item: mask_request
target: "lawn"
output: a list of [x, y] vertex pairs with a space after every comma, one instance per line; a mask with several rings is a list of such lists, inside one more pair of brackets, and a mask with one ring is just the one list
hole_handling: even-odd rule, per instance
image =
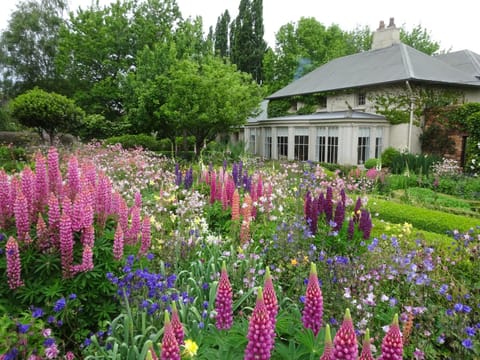
[[85, 145], [71, 153], [52, 148], [36, 153], [22, 171], [0, 172], [0, 275], [5, 280], [0, 283], [0, 359], [188, 359], [240, 359], [263, 355], [262, 359], [317, 359], [335, 343], [334, 358], [341, 358], [339, 350], [354, 357], [362, 351], [372, 352], [374, 359], [388, 351], [399, 352], [407, 359], [478, 359], [480, 355], [480, 245], [477, 216], [466, 216], [448, 208], [467, 209], [468, 200], [412, 189], [403, 202], [378, 193], [377, 180], [366, 177], [362, 171], [348, 174], [330, 171], [312, 163], [264, 163], [247, 157], [217, 164], [201, 159], [192, 163], [178, 162], [141, 149], [125, 150], [118, 146], [103, 146]]

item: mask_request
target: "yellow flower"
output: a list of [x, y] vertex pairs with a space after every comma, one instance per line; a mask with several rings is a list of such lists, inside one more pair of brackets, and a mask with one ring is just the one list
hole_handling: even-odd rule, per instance
[[296, 266], [298, 263], [297, 259], [296, 258], [292, 258], [294, 259], [291, 259], [291, 264], [292, 266]]
[[183, 346], [184, 347], [183, 354], [189, 358], [193, 358], [197, 353], [198, 349], [198, 347], [197, 343], [190, 339], [186, 339]]

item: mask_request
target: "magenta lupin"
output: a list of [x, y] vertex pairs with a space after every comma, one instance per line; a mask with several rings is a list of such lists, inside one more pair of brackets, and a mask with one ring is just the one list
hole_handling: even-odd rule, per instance
[[39, 152], [37, 152], [35, 158], [36, 159], [35, 166], [35, 208], [36, 212], [42, 212], [47, 204], [48, 200], [49, 189], [48, 182], [47, 165], [45, 157]]
[[175, 301], [174, 303], [173, 301], [172, 305], [171, 326], [172, 324], [173, 331], [178, 344], [181, 345], [184, 343], [184, 331], [183, 326], [180, 320]]
[[358, 356], [358, 347], [357, 340], [352, 320], [349, 309], [346, 309], [344, 319], [341, 326], [339, 330], [336, 334], [334, 340], [334, 349], [333, 354], [335, 360], [356, 360]]
[[12, 237], [10, 237], [7, 242], [5, 249], [6, 253], [6, 263], [7, 281], [10, 289], [15, 289], [24, 285], [24, 284], [21, 278], [21, 265], [20, 254], [18, 244], [16, 240]]
[[17, 194], [14, 205], [14, 210], [15, 220], [17, 232], [17, 236], [19, 241], [25, 241], [29, 238], [30, 222], [28, 211], [27, 199], [26, 198], [21, 190], [17, 190]]
[[139, 251], [139, 255], [145, 255], [149, 251], [151, 244], [151, 226], [150, 219], [148, 216], [144, 216], [144, 217], [141, 224], [141, 246]]
[[322, 355], [319, 360], [334, 360], [333, 353], [334, 348], [331, 336], [330, 325], [326, 323], [325, 329], [325, 333], [324, 350]]
[[244, 360], [269, 360], [271, 356], [271, 351], [273, 347], [273, 338], [272, 334], [273, 330], [270, 320], [270, 316], [264, 301], [262, 289], [259, 288], [255, 307], [250, 318], [247, 338], [248, 340], [247, 346], [245, 350]]
[[278, 302], [273, 283], [269, 267], [267, 267], [265, 275], [263, 291], [264, 301], [267, 308], [272, 326], [272, 330], [274, 330], [276, 322], [276, 317], [278, 313]]
[[358, 360], [374, 360], [374, 358], [371, 352], [371, 345], [369, 329], [367, 327], [365, 334], [364, 340], [362, 346], [362, 351], [360, 356]]
[[384, 336], [381, 347], [382, 353], [378, 360], [401, 360], [403, 357], [403, 346], [402, 335], [399, 327], [398, 318], [398, 314], [395, 314], [394, 318], [392, 322], [386, 335]]
[[233, 300], [233, 293], [226, 268], [225, 262], [223, 262], [222, 265], [215, 303], [216, 317], [216, 325], [217, 329], [221, 329], [225, 330], [230, 329], [233, 323], [233, 310], [232, 306]]
[[165, 312], [164, 332], [162, 342], [161, 360], [181, 360], [180, 353], [180, 348], [175, 336], [168, 311]]
[[60, 248], [62, 271], [63, 277], [67, 278], [71, 276], [71, 269], [73, 261], [73, 248], [74, 244], [73, 237], [73, 233], [71, 224], [71, 220], [68, 214], [63, 213], [60, 220]]
[[50, 191], [57, 195], [61, 194], [62, 190], [62, 179], [60, 170], [59, 165], [59, 155], [57, 149], [54, 147], [50, 147], [47, 157], [48, 165], [48, 175]]
[[306, 292], [305, 299], [305, 303], [302, 315], [302, 320], [304, 327], [312, 330], [315, 336], [317, 335], [322, 325], [323, 307], [323, 299], [317, 275], [316, 264], [312, 262]]
[[118, 222], [117, 227], [114, 235], [113, 252], [114, 258], [117, 260], [121, 260], [123, 256], [124, 242], [124, 234], [121, 226]]

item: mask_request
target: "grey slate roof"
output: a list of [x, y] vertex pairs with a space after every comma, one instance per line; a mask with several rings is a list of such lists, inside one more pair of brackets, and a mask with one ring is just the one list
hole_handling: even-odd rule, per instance
[[366, 87], [376, 85], [389, 84], [407, 81], [460, 86], [480, 86], [480, 81], [473, 74], [469, 74], [454, 67], [434, 56], [427, 55], [407, 45], [401, 43], [384, 48], [360, 53], [335, 59], [321, 66], [266, 98], [272, 99], [327, 91]]
[[440, 60], [468, 74], [472, 74], [480, 80], [480, 55], [473, 52], [469, 50], [463, 50], [439, 55], [435, 56]]
[[255, 121], [251, 121], [249, 125], [266, 121], [271, 122], [275, 122], [284, 121], [288, 123], [298, 121], [311, 121], [334, 120], [350, 119], [357, 120], [365, 120], [386, 121], [384, 116], [382, 115], [375, 114], [358, 111], [350, 111], [319, 112], [303, 115], [291, 115], [279, 117], [256, 119]]

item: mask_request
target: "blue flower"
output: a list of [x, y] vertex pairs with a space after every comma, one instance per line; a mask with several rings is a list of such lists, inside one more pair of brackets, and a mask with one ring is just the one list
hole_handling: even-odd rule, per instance
[[467, 335], [471, 337], [475, 336], [476, 330], [475, 328], [471, 327], [466, 327], [464, 330]]
[[18, 353], [18, 349], [14, 348], [9, 351], [9, 352], [5, 354], [4, 360], [13, 360], [17, 359]]
[[18, 332], [21, 334], [25, 334], [29, 329], [31, 325], [29, 324], [23, 324], [19, 323], [17, 324]]
[[58, 312], [64, 309], [66, 305], [66, 299], [62, 297], [61, 299], [57, 300], [53, 309], [53, 311]]
[[456, 303], [454, 306], [454, 310], [457, 312], [461, 312], [463, 308], [463, 304], [459, 303]]
[[467, 305], [463, 305], [462, 311], [465, 313], [470, 313], [471, 311], [471, 307]]
[[303, 295], [301, 297], [300, 295], [300, 299], [299, 297], [301, 303], [305, 303], [305, 296]]
[[69, 299], [71, 300], [75, 300], [77, 297], [77, 295], [73, 293], [69, 295]]
[[439, 290], [439, 294], [443, 294], [441, 295], [445, 294], [448, 289], [448, 285], [446, 284], [442, 284]]
[[86, 338], [84, 341], [84, 346], [87, 347], [90, 345], [91, 345], [92, 341], [90, 338]]
[[44, 341], [44, 345], [45, 347], [49, 347], [53, 345], [54, 343], [55, 345], [55, 339], [53, 338], [46, 338]]
[[38, 318], [42, 317], [44, 313], [42, 308], [34, 308], [32, 312], [33, 319], [34, 318]]
[[473, 343], [471, 339], [469, 338], [467, 338], [462, 341], [462, 345], [467, 349], [472, 349], [473, 347]]

